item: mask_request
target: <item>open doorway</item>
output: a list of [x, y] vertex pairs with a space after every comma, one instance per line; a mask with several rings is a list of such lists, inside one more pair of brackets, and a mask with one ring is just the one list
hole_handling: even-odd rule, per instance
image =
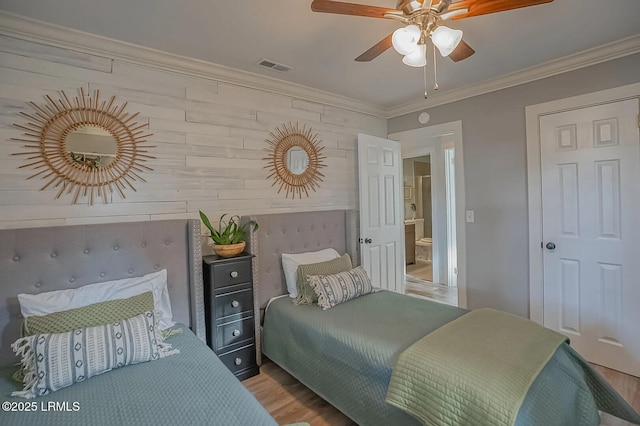
[[431, 171], [431, 154], [418, 157], [403, 159], [403, 178], [405, 186], [404, 213], [405, 237], [405, 259], [407, 275], [417, 280], [433, 282], [433, 250]]
[[405, 238], [405, 293], [466, 308], [466, 298], [464, 276], [465, 268], [464, 185], [461, 127], [460, 121], [388, 135], [401, 142], [403, 162]]
[[455, 209], [455, 150], [451, 143], [433, 147], [426, 155], [403, 159], [403, 177], [405, 188], [404, 212], [406, 280], [405, 290], [407, 294], [420, 296], [457, 306], [457, 255]]

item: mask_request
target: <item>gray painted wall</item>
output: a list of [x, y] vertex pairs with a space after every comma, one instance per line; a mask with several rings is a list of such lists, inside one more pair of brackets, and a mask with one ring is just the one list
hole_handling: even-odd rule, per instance
[[[430, 126], [462, 119], [465, 166], [466, 208], [475, 210], [475, 224], [467, 224], [467, 295], [469, 308], [490, 307], [529, 317], [528, 250], [528, 215], [527, 211], [525, 106], [531, 105], [640, 82], [640, 53], [626, 57], [514, 87], [427, 109], [431, 116]], [[389, 134], [421, 127], [417, 118], [419, 111], [388, 120]]]

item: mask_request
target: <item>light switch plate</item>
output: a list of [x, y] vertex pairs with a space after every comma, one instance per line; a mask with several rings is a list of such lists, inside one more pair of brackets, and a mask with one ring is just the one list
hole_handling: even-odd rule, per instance
[[465, 214], [466, 222], [467, 223], [474, 223], [475, 218], [474, 217], [474, 211], [472, 210], [466, 210], [466, 216]]

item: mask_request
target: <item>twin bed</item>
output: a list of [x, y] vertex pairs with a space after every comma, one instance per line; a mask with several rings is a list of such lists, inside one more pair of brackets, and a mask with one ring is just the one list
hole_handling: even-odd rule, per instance
[[[349, 253], [357, 265], [356, 241], [357, 213], [352, 211], [327, 211], [250, 217], [260, 223], [260, 229], [251, 239], [249, 249], [255, 254], [254, 279], [259, 285], [259, 304], [265, 311], [261, 330], [262, 353], [356, 422], [363, 425], [460, 424], [571, 425], [600, 425], [599, 409], [639, 424], [640, 416], [565, 342], [552, 335], [549, 356], [536, 364], [532, 362], [522, 363], [520, 359], [543, 344], [548, 337], [547, 330], [519, 317], [485, 310], [470, 313], [463, 309], [385, 291], [363, 295], [325, 310], [316, 305], [294, 305], [289, 297], [280, 264], [282, 253], [301, 253], [330, 248]], [[525, 328], [527, 336], [518, 343], [520, 352], [516, 352], [516, 339], [503, 340], [508, 333], [517, 336], [521, 329], [508, 330], [514, 322]], [[532, 369], [531, 382], [518, 378], [525, 369]], [[488, 358], [476, 364], [484, 344]], [[404, 387], [404, 382], [420, 379], [417, 387]], [[460, 379], [453, 379], [460, 370], [466, 372]], [[498, 397], [491, 400], [490, 390], [494, 388]], [[521, 397], [511, 395], [515, 389], [522, 392]], [[409, 351], [423, 342], [417, 353]], [[512, 357], [510, 369], [502, 368]], [[489, 326], [476, 326], [485, 320]], [[499, 342], [487, 345], [483, 340]]]
[[[165, 268], [175, 327], [165, 341], [180, 352], [157, 360], [119, 368], [49, 394], [28, 400], [9, 395], [21, 387], [11, 378], [16, 365], [0, 370], [0, 388], [5, 404], [0, 416], [1, 425], [60, 424], [181, 424], [272, 425], [276, 423], [203, 342], [205, 334], [199, 222], [178, 220], [0, 231], [0, 366], [17, 363], [10, 346], [20, 336], [21, 318], [17, 295], [80, 287], [86, 284], [145, 275]], [[470, 316], [466, 310], [383, 291], [364, 295], [323, 311], [318, 305], [293, 305], [288, 295], [282, 277], [281, 254], [309, 252], [329, 248], [349, 254], [357, 266], [357, 213], [351, 210], [253, 216], [261, 228], [251, 235], [247, 250], [253, 253], [256, 309], [265, 310], [263, 327], [258, 327], [259, 356], [263, 353], [360, 425], [404, 425], [421, 424], [414, 416], [397, 407], [404, 401], [386, 402], [397, 359], [423, 337], [439, 335], [448, 325]], [[566, 344], [562, 342], [531, 385], [511, 424], [523, 425], [556, 424], [599, 424], [599, 410], [609, 411], [632, 422], [640, 422], [639, 416]], [[475, 407], [473, 424], [495, 424], [495, 407]], [[455, 386], [437, 385], [428, 398], [451, 405], [460, 395], [439, 398]], [[438, 414], [426, 424], [444, 424], [451, 420], [450, 414]], [[421, 371], [440, 364], [436, 359], [408, 376], [420, 376]], [[491, 371], [480, 378], [491, 380], [494, 375]], [[467, 401], [457, 399], [458, 411]], [[444, 355], [443, 361], [458, 354]], [[457, 423], [466, 424], [461, 416]]]
[[[0, 330], [2, 342], [0, 349], [0, 365], [7, 366], [0, 370], [0, 393], [4, 404], [0, 413], [0, 425], [67, 425], [142, 424], [167, 425], [180, 424], [203, 425], [276, 425], [275, 421], [204, 343], [205, 331], [201, 262], [200, 221], [174, 220], [145, 222], [8, 230], [0, 230]], [[45, 395], [30, 399], [12, 397], [11, 393], [23, 387], [12, 378], [17, 360], [10, 346], [20, 335], [20, 327], [23, 320], [17, 296], [21, 293], [38, 293], [79, 287], [87, 284], [140, 276], [159, 271], [167, 269], [168, 289], [175, 327], [169, 329], [172, 335], [164, 340], [180, 353], [163, 358], [115, 369]]]

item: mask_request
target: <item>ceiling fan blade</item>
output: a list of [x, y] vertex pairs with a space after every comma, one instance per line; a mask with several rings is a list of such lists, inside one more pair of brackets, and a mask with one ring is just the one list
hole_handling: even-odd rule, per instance
[[365, 52], [355, 59], [355, 61], [362, 62], [367, 62], [373, 60], [392, 46], [392, 35], [394, 34], [390, 34]]
[[468, 45], [463, 39], [458, 45], [450, 55], [449, 53], [449, 58], [456, 62], [463, 60], [469, 57], [475, 53], [475, 50]]
[[395, 9], [386, 8], [366, 5], [325, 0], [314, 0], [311, 5], [312, 11], [316, 12], [331, 13], [338, 14], [359, 16], [379, 18], [385, 18], [385, 14], [390, 13], [399, 13], [399, 11]]
[[447, 9], [448, 11], [452, 11], [465, 8], [469, 11], [465, 14], [453, 17], [450, 19], [462, 19], [470, 17], [516, 9], [552, 2], [554, 0], [462, 0], [462, 1], [451, 3]]

